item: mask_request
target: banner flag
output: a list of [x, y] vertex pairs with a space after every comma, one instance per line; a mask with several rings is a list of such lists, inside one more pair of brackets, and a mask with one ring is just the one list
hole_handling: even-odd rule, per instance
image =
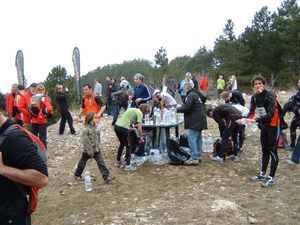
[[17, 55], [16, 53], [15, 64], [17, 70], [17, 74], [18, 84], [21, 85], [25, 85], [23, 86], [27, 85], [25, 83], [24, 66], [24, 59], [23, 54], [21, 50], [18, 50]]
[[76, 46], [73, 51], [72, 59], [74, 68], [75, 85], [77, 93], [78, 100], [80, 101], [81, 97], [80, 76], [80, 53], [78, 48]]

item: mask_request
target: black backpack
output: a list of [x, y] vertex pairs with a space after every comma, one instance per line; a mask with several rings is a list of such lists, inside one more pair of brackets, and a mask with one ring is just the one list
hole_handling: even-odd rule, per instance
[[179, 144], [180, 146], [185, 147], [189, 147], [188, 138], [187, 134], [185, 133], [181, 135], [180, 134]]
[[180, 146], [176, 141], [172, 139], [168, 139], [168, 149], [167, 147], [168, 156], [170, 159], [170, 163], [176, 165], [183, 165], [185, 161], [187, 161], [190, 157], [189, 151], [188, 153], [185, 149], [186, 148], [180, 147]]

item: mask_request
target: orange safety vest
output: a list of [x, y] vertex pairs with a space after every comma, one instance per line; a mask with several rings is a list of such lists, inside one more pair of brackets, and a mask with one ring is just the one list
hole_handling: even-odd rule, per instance
[[98, 104], [95, 100], [95, 96], [93, 92], [90, 96], [86, 97], [84, 95], [83, 99], [84, 103], [84, 108], [83, 112], [84, 116], [86, 116], [88, 112], [92, 112], [99, 113], [100, 109], [99, 105]]

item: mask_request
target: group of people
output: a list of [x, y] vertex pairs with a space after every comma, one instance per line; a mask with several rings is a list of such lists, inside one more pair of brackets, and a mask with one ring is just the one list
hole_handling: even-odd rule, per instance
[[[84, 126], [81, 133], [83, 146], [83, 151], [74, 174], [75, 179], [82, 181], [82, 173], [89, 159], [94, 158], [96, 161], [104, 182], [109, 183], [115, 179], [111, 174], [101, 154], [100, 133], [96, 126], [105, 112], [113, 112], [113, 128], [119, 143], [115, 166], [120, 167], [124, 166], [125, 171], [136, 170], [131, 164], [132, 143], [129, 137], [131, 131], [136, 131], [139, 143], [143, 143], [143, 116], [153, 114], [154, 107], [174, 107], [178, 113], [184, 113], [184, 128], [188, 130], [188, 140], [190, 151], [190, 159], [185, 161], [185, 165], [197, 165], [201, 162], [202, 146], [202, 131], [207, 129], [207, 117], [213, 118], [217, 122], [220, 133], [220, 150], [212, 157], [212, 161], [222, 164], [224, 163], [224, 156], [227, 151], [227, 143], [230, 138], [233, 143], [233, 154], [230, 158], [235, 162], [239, 161], [239, 156], [242, 151], [245, 137], [245, 124], [257, 123], [260, 130], [260, 140], [262, 151], [262, 163], [260, 172], [251, 178], [252, 181], [259, 181], [263, 187], [271, 187], [275, 182], [275, 176], [278, 163], [277, 143], [280, 130], [280, 123], [279, 106], [275, 96], [272, 92], [265, 89], [266, 79], [259, 75], [253, 77], [252, 83], [255, 93], [251, 96], [250, 108], [245, 107], [245, 101], [241, 92], [235, 88], [236, 84], [232, 84], [231, 90], [224, 91], [225, 84], [217, 81], [217, 89], [225, 103], [211, 108], [207, 109], [205, 92], [208, 86], [207, 78], [202, 76], [200, 84], [193, 77], [188, 71], [180, 84], [179, 91], [183, 104], [178, 105], [173, 96], [164, 90], [156, 89], [152, 94], [144, 81], [144, 76], [138, 72], [133, 78], [136, 87], [131, 88], [130, 83], [122, 76], [119, 88], [115, 80], [108, 77], [105, 87], [105, 101], [102, 100], [102, 88], [101, 81], [96, 79], [93, 87], [89, 84], [84, 84], [82, 102], [78, 117], [84, 116]], [[28, 187], [34, 185], [45, 186], [48, 182], [48, 174], [46, 165], [38, 154], [31, 140], [21, 131], [17, 131], [11, 134], [2, 144], [0, 139], [0, 189], [5, 190], [6, 194], [0, 196], [0, 224], [7, 224], [13, 223], [25, 224], [21, 221], [30, 221], [30, 214], [27, 209], [29, 204], [27, 200]], [[12, 85], [12, 91], [7, 97], [5, 103], [4, 96], [0, 96], [0, 137], [8, 127], [15, 123], [21, 124], [38, 136], [47, 147], [47, 118], [53, 114], [53, 110], [50, 99], [45, 93], [45, 85], [32, 83], [27, 91], [23, 91], [24, 87], [17, 85]], [[73, 119], [69, 109], [67, 97], [68, 89], [58, 84], [56, 88], [56, 101], [61, 117], [59, 129], [59, 136], [64, 133], [66, 121], [68, 122], [71, 134], [76, 134], [73, 124]], [[283, 108], [284, 113], [291, 111], [295, 113], [295, 117], [292, 122], [298, 128], [300, 99], [300, 90]], [[294, 148], [292, 157], [288, 162], [293, 165], [299, 163], [300, 149], [300, 135], [296, 145], [294, 131], [291, 135], [291, 148]], [[119, 118], [119, 113], [121, 106], [126, 110]], [[271, 158], [271, 165], [269, 173], [267, 176], [267, 168]], [[8, 112], [10, 119], [3, 115], [4, 109]], [[38, 103], [38, 109], [34, 110], [33, 102]], [[124, 148], [126, 149], [124, 159], [122, 156]], [[152, 109], [149, 103], [153, 98]], [[298, 85], [300, 89], [300, 79]]]

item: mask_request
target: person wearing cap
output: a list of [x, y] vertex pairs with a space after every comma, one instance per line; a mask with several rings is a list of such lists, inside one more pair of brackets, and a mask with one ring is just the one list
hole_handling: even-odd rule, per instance
[[20, 98], [21, 96], [19, 91], [18, 84], [13, 84], [11, 90], [11, 92], [7, 95], [6, 102], [6, 110], [9, 115], [17, 124], [22, 125], [21, 114], [21, 113], [18, 108], [19, 102], [20, 102]]
[[27, 130], [32, 131], [31, 126], [31, 118], [29, 112], [29, 107], [31, 100], [32, 96], [36, 93], [36, 89], [37, 85], [36, 83], [32, 83], [29, 88], [29, 90], [25, 92], [25, 93], [21, 95], [20, 102], [18, 108], [20, 112], [21, 110], [22, 115], [22, 119], [24, 126]]
[[175, 107], [177, 106], [177, 102], [176, 101], [170, 94], [166, 92], [162, 93], [161, 92], [159, 89], [156, 89], [153, 94], [153, 99], [157, 99], [161, 102], [162, 99], [164, 99], [164, 104], [163, 106], [167, 108]]
[[148, 88], [143, 82], [144, 81], [144, 77], [142, 74], [138, 73], [134, 75], [134, 81], [136, 86], [134, 89], [134, 94], [132, 98], [132, 107], [137, 107], [141, 104], [146, 103], [152, 99], [152, 97]]
[[223, 79], [223, 75], [219, 75], [219, 77], [216, 83], [217, 85], [217, 96], [220, 100], [220, 95], [223, 91], [225, 87], [225, 80]]
[[126, 80], [126, 78], [122, 76], [120, 79], [121, 83], [120, 81], [120, 88], [122, 89], [123, 88], [127, 89], [127, 90], [131, 88], [131, 87], [130, 83]]
[[189, 72], [188, 71], [185, 75], [185, 79], [181, 81], [180, 87], [179, 91], [180, 89], [180, 94], [183, 102], [186, 96], [186, 91], [185, 93], [183, 86], [184, 88], [185, 83], [189, 82], [191, 85], [193, 89], [194, 85], [194, 82], [192, 80], [192, 74]]

